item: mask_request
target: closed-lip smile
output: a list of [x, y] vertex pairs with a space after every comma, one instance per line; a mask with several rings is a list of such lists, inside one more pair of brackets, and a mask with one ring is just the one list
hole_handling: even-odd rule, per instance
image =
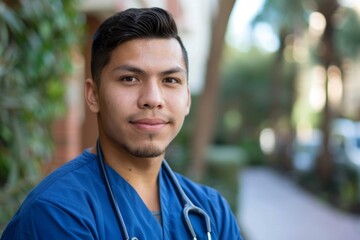
[[163, 119], [157, 118], [144, 118], [142, 119], [138, 119], [130, 121], [130, 123], [134, 125], [137, 129], [144, 131], [148, 131], [152, 132], [155, 131], [155, 132], [160, 130], [170, 122]]

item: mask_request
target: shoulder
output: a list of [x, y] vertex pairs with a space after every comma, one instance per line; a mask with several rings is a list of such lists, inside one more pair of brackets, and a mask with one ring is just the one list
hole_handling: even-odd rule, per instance
[[240, 233], [237, 221], [229, 205], [227, 200], [215, 189], [202, 184], [197, 183], [177, 173], [176, 176], [185, 193], [195, 205], [203, 209], [208, 213], [213, 224], [212, 228], [214, 232], [217, 236], [227, 236], [228, 239], [241, 239]]
[[232, 218], [233, 214], [227, 200], [223, 197], [219, 191], [213, 188], [206, 185], [195, 182], [184, 176], [180, 174], [176, 173], [177, 178], [184, 191], [188, 196], [194, 204], [202, 208], [207, 209], [207, 212], [212, 215], [214, 219], [218, 219], [219, 220], [225, 218], [223, 217], [228, 217]]
[[[88, 208], [97, 203], [91, 203], [90, 193], [96, 191], [92, 189], [96, 183], [97, 168], [96, 167], [96, 156], [86, 151], [85, 151], [77, 157], [56, 170], [43, 179], [30, 193], [24, 201], [19, 209], [7, 227], [4, 233], [4, 240], [8, 236], [12, 239], [38, 239], [39, 235], [44, 236], [52, 231], [59, 234], [67, 232], [56, 228], [56, 226], [61, 227], [65, 222], [82, 229], [78, 224], [87, 225], [83, 229], [87, 228], [91, 224]], [[80, 221], [77, 219], [83, 219]]]
[[176, 188], [177, 183], [173, 181], [172, 173], [174, 174], [174, 176], [184, 192], [187, 196], [193, 203], [199, 207], [202, 207], [208, 209], [218, 209], [220, 205], [227, 205], [227, 201], [223, 198], [219, 192], [213, 188], [196, 182], [181, 174], [176, 172], [170, 172], [168, 170], [172, 171], [166, 167], [163, 167], [161, 170], [162, 174], [161, 175], [168, 179], [168, 180], [172, 186], [169, 188], [174, 188], [179, 195], [179, 191]]
[[88, 184], [84, 184], [84, 182], [93, 181], [97, 171], [96, 164], [96, 155], [91, 154], [87, 151], [85, 151], [74, 159], [57, 169], [42, 180], [31, 192], [28, 196], [24, 203], [29, 203], [36, 199], [43, 200], [50, 200], [51, 198], [64, 196], [65, 197], [70, 197], [65, 194], [78, 193], [85, 188], [87, 188]]
[[184, 190], [187, 194], [192, 195], [195, 197], [199, 197], [202, 199], [209, 199], [212, 203], [214, 199], [222, 198], [221, 194], [215, 189], [213, 188], [200, 183], [195, 182], [187, 177], [184, 176], [178, 173], [175, 173], [176, 176], [180, 184], [184, 189]]
[[97, 174], [96, 161], [96, 156], [85, 150], [82, 154], [57, 169], [44, 178], [28, 195], [22, 204], [15, 217], [25, 215], [29, 212], [34, 212], [34, 209], [39, 209], [43, 206], [45, 208], [51, 206], [75, 208], [81, 211], [82, 207], [81, 202], [82, 198], [87, 198], [88, 193], [93, 185], [96, 178], [93, 176]]

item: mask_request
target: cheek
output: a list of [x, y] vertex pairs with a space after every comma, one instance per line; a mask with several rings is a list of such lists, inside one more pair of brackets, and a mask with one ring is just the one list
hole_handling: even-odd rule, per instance
[[[185, 94], [184, 96], [179, 96], [178, 98], [174, 98], [174, 96], [172, 96], [171, 101], [172, 110], [179, 116], [177, 117], [184, 117], [187, 115], [188, 115], [190, 107], [190, 102], [189, 104], [188, 98]], [[179, 100], [176, 100], [177, 99]]]
[[184, 99], [183, 103], [183, 107], [185, 112], [185, 115], [188, 115], [190, 111], [191, 101], [191, 97], [189, 92], [188, 91], [184, 94], [183, 99]]
[[118, 88], [116, 85], [109, 85], [103, 92], [103, 97], [102, 99], [105, 106], [105, 107], [112, 108], [113, 110], [125, 108], [133, 102], [134, 96], [132, 95], [134, 95], [132, 91], [128, 91], [125, 89]]
[[[100, 107], [100, 112], [104, 112], [105, 117], [106, 116], [115, 116], [115, 119], [119, 117], [116, 115], [118, 115], [122, 112], [125, 107], [126, 106], [122, 106], [128, 102], [124, 101], [124, 97], [120, 94], [115, 92], [110, 89], [108, 89], [106, 93], [105, 92], [101, 98], [100, 104], [101, 108]], [[106, 121], [109, 120], [114, 119], [114, 117], [107, 117]]]

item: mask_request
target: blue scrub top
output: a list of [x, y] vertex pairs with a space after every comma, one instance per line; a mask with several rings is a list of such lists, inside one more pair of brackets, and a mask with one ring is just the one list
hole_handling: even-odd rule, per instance
[[[3, 233], [1, 240], [62, 239], [101, 239], [105, 240], [112, 239], [123, 239], [122, 234], [111, 206], [97, 161], [97, 156], [85, 150], [81, 155], [58, 169], [43, 180], [28, 196]], [[136, 237], [140, 240], [147, 239], [191, 239], [182, 215], [183, 207], [176, 189], [163, 166], [159, 174], [160, 199], [162, 226], [156, 219], [132, 186], [110, 167], [106, 166], [112, 188], [130, 237]], [[194, 204], [206, 211], [211, 220], [212, 239], [242, 239], [235, 219], [225, 199], [215, 190], [195, 183], [176, 173], [179, 182], [185, 192]], [[189, 214], [198, 240], [206, 239], [206, 229], [204, 219], [194, 214]]]

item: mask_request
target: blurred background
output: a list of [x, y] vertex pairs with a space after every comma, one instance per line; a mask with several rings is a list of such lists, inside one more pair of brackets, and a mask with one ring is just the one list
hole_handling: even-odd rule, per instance
[[340, 239], [352, 240], [360, 239], [360, 21], [360, 0], [196, 0], [34, 0], [30, 1], [0, 0], [0, 233], [32, 187], [46, 175], [94, 144], [97, 136], [96, 117], [89, 112], [83, 101], [83, 83], [90, 75], [90, 50], [92, 35], [102, 21], [114, 13], [132, 7], [162, 7], [171, 12], [178, 24], [179, 32], [189, 52], [190, 64], [189, 80], [193, 101], [192, 109], [181, 132], [168, 149], [167, 158], [174, 169], [197, 181], [215, 187], [227, 198], [236, 216], [245, 239], [252, 240]]

